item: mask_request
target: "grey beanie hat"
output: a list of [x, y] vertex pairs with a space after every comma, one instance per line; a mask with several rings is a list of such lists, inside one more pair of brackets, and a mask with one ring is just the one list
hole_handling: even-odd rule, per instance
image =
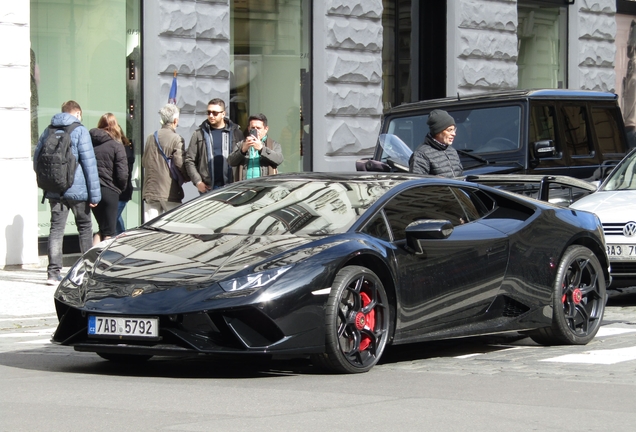
[[427, 123], [429, 127], [431, 135], [434, 136], [438, 134], [450, 126], [455, 125], [455, 121], [453, 117], [449, 115], [446, 111], [437, 109], [430, 112], [429, 117]]

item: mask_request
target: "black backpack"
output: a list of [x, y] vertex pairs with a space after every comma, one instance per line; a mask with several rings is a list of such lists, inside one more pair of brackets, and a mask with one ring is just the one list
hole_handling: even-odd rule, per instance
[[60, 127], [51, 125], [47, 128], [49, 132], [43, 144], [37, 160], [36, 169], [37, 185], [46, 192], [51, 192], [63, 194], [73, 185], [77, 163], [76, 159], [72, 152], [71, 132], [81, 124], [75, 122], [68, 126]]

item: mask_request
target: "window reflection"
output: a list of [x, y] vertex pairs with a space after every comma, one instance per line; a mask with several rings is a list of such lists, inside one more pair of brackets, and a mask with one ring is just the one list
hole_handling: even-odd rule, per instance
[[360, 215], [391, 187], [394, 182], [388, 181], [323, 181], [277, 180], [269, 179], [269, 181], [256, 181], [243, 184], [238, 184], [185, 205], [154, 223], [153, 226], [172, 232], [201, 235], [220, 234], [281, 235], [286, 234], [309, 235], [323, 235], [344, 232], [358, 219]]
[[393, 234], [394, 241], [402, 240], [406, 237], [405, 230], [410, 223], [423, 219], [448, 220], [455, 226], [466, 224], [480, 217], [479, 212], [466, 192], [446, 186], [426, 186], [410, 189], [393, 198], [385, 207], [385, 213]]

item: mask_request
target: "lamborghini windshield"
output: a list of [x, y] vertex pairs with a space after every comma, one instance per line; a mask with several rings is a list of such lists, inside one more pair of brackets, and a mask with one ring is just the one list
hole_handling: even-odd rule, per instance
[[308, 235], [325, 235], [345, 232], [373, 203], [395, 184], [395, 180], [373, 180], [365, 179], [329, 181], [325, 180], [290, 179], [270, 180], [259, 180], [243, 182], [212, 192], [201, 198], [187, 203], [146, 226], [151, 229], [165, 230], [169, 232], [200, 235], [223, 234], [262, 235], [281, 235], [285, 234]]

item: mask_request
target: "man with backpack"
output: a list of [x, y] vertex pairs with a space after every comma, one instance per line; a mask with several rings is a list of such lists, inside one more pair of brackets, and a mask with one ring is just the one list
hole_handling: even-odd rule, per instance
[[48, 244], [47, 284], [56, 286], [62, 278], [60, 274], [63, 264], [63, 238], [69, 210], [73, 212], [77, 229], [79, 234], [80, 249], [83, 254], [92, 247], [93, 239], [91, 215], [90, 208], [96, 206], [101, 199], [100, 182], [92, 142], [88, 131], [81, 123], [81, 106], [76, 102], [71, 100], [62, 104], [62, 112], [53, 116], [50, 124], [40, 137], [34, 155], [33, 162], [39, 187], [44, 190], [43, 200], [48, 198], [51, 212], [50, 229]]

